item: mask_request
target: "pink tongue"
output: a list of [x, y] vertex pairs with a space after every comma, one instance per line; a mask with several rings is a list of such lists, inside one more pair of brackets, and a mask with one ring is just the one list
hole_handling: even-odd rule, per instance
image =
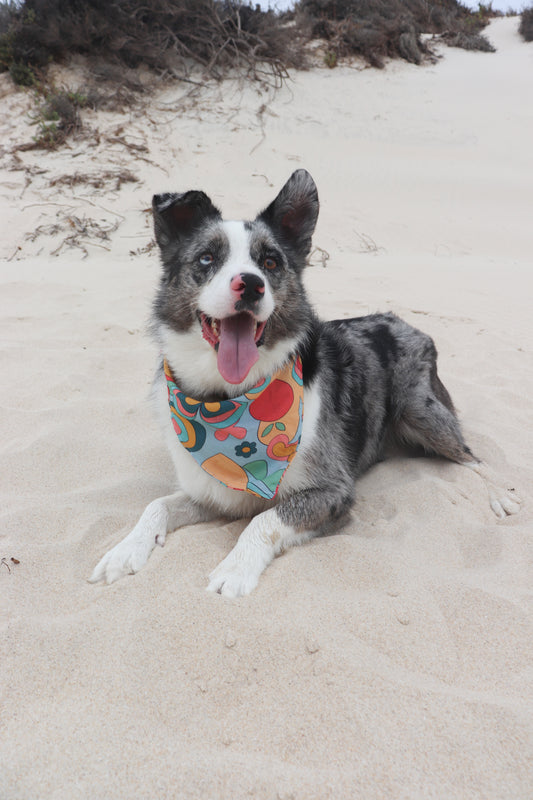
[[233, 384], [239, 384], [245, 379], [251, 368], [260, 357], [254, 340], [255, 324], [251, 315], [244, 313], [220, 320], [220, 336], [217, 357], [217, 364], [220, 373], [225, 380]]

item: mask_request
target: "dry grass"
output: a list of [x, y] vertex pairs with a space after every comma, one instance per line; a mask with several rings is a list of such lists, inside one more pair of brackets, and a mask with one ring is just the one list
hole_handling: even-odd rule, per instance
[[60, 186], [67, 186], [71, 188], [78, 185], [89, 186], [96, 189], [104, 189], [107, 191], [119, 191], [122, 185], [126, 183], [138, 182], [139, 179], [129, 170], [125, 169], [121, 170], [105, 170], [91, 174], [76, 172], [72, 174], [61, 175], [49, 181], [49, 187]]
[[33, 241], [42, 236], [59, 238], [59, 243], [50, 251], [50, 255], [57, 255], [65, 249], [80, 249], [85, 259], [89, 254], [88, 246], [103, 248], [107, 250], [111, 249], [104, 242], [110, 242], [110, 235], [116, 231], [119, 226], [119, 222], [108, 222], [104, 220], [95, 220], [85, 216], [79, 217], [69, 212], [58, 211], [55, 223], [39, 226], [25, 236], [26, 240]]

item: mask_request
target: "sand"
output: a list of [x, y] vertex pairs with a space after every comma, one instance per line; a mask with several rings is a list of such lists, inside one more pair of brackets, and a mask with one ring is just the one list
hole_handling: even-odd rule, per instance
[[[23, 151], [17, 164], [9, 149], [35, 134], [26, 117], [31, 98], [0, 85], [1, 197], [2, 202], [0, 460], [1, 483], [0, 790], [1, 799], [238, 798], [317, 800], [345, 798], [469, 798], [525, 800], [533, 795], [533, 679], [531, 547], [533, 524], [532, 194], [533, 48], [520, 40], [516, 18], [493, 21], [488, 34], [499, 50], [494, 55], [446, 49], [438, 64], [421, 68], [397, 62], [378, 72], [356, 65], [298, 74], [277, 94], [230, 82], [206, 89], [199, 99], [185, 98], [189, 84], [155, 92], [144, 112], [88, 113], [85, 118], [94, 133], [56, 152]], [[478, 476], [452, 463], [400, 455], [375, 467], [359, 483], [352, 523], [339, 535], [315, 540], [274, 560], [251, 596], [233, 601], [205, 592], [208, 574], [231, 548], [246, 522], [219, 522], [176, 531], [141, 572], [107, 587], [86, 582], [99, 557], [131, 529], [147, 502], [173, 489], [173, 473], [147, 398], [156, 353], [145, 329], [159, 270], [147, 210], [153, 192], [203, 188], [231, 219], [254, 214], [271, 200], [293, 169], [305, 165], [318, 183], [322, 206], [307, 283], [314, 305], [325, 319], [391, 309], [436, 338], [441, 376], [453, 395], [470, 445], [523, 500], [522, 513], [499, 522], [490, 510], [485, 487]], [[120, 186], [109, 176], [101, 188], [58, 178], [129, 169], [139, 180]]]

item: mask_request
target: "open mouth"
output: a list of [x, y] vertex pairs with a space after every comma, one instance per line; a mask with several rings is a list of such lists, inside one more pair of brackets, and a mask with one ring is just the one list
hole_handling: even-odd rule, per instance
[[217, 354], [217, 365], [220, 373], [224, 379], [230, 383], [237, 384], [245, 380], [251, 368], [259, 358], [258, 348], [262, 343], [266, 322], [258, 322], [250, 313], [242, 312], [235, 315], [221, 319], [212, 318], [201, 312], [200, 317], [203, 338], [213, 347]]
[[266, 324], [266, 321], [261, 323], [257, 321], [249, 314], [243, 313], [227, 318], [222, 321], [218, 319], [210, 317], [202, 312], [200, 316], [203, 338], [217, 351], [220, 340], [221, 328], [222, 322], [235, 321], [239, 326], [244, 328], [243, 322], [246, 324], [249, 320], [239, 320], [239, 318], [248, 318], [252, 320], [254, 324], [253, 331], [253, 337], [255, 345], [260, 347], [263, 343], [263, 335]]

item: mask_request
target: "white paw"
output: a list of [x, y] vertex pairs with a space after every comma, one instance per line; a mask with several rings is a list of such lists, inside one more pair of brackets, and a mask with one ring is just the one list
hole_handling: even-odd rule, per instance
[[251, 564], [244, 561], [235, 556], [233, 550], [218, 566], [211, 574], [207, 588], [208, 591], [215, 592], [228, 597], [238, 597], [249, 594], [257, 585], [262, 569], [258, 570], [253, 568]]
[[146, 563], [156, 543], [156, 539], [141, 536], [133, 530], [127, 537], [105, 554], [93, 571], [88, 581], [92, 583], [104, 580], [108, 585], [128, 574], [133, 574], [139, 571]]
[[515, 514], [519, 512], [521, 508], [521, 500], [516, 496], [514, 492], [497, 487], [491, 487], [489, 491], [491, 508], [495, 514], [499, 519], [503, 519], [507, 516]]
[[491, 469], [481, 462], [468, 462], [464, 464], [477, 473], [484, 482], [488, 490], [490, 506], [495, 514], [499, 519], [503, 519], [507, 516], [517, 514], [521, 509], [521, 500], [515, 493], [513, 489], [506, 489], [499, 486], [499, 480], [502, 480]]

